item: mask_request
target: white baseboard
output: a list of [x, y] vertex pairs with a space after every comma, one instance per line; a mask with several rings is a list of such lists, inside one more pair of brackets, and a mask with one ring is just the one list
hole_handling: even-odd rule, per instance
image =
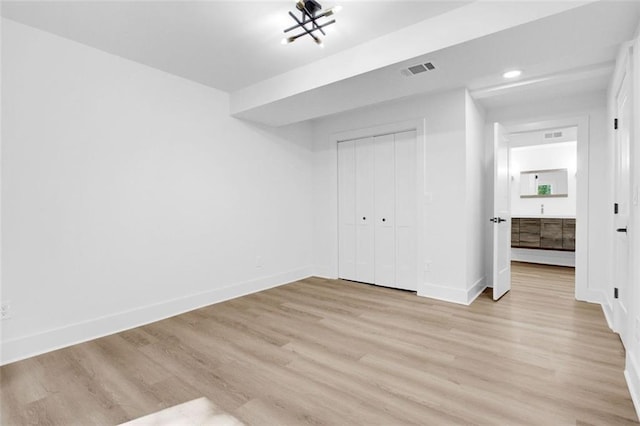
[[337, 273], [330, 268], [324, 267], [319, 267], [317, 266], [313, 268], [313, 276], [320, 277], [318, 278], [333, 279], [338, 279], [338, 277]]
[[635, 361], [633, 354], [627, 351], [625, 363], [625, 369], [624, 374], [633, 404], [636, 411], [636, 417], [640, 412], [640, 377], [639, 375], [640, 371]]
[[486, 281], [484, 276], [478, 280], [468, 289], [459, 289], [448, 287], [425, 283], [418, 286], [417, 294], [423, 297], [427, 297], [439, 300], [465, 305], [470, 305], [486, 287]]
[[612, 331], [615, 331], [613, 325], [613, 313], [612, 306], [607, 303], [601, 303], [601, 306], [607, 323], [609, 327]]
[[13, 362], [108, 335], [154, 322], [196, 309], [242, 296], [275, 287], [312, 276], [312, 267], [307, 267], [279, 274], [234, 284], [229, 286], [162, 302], [81, 322], [10, 340], [3, 342], [0, 351], [0, 366]]
[[486, 281], [486, 277], [483, 276], [475, 282], [473, 286], [467, 290], [467, 305], [470, 305], [487, 287]]

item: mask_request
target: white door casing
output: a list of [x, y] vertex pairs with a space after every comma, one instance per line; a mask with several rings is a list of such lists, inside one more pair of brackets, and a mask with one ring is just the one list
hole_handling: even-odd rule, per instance
[[492, 221], [493, 221], [493, 299], [498, 300], [511, 289], [510, 249], [511, 225], [509, 179], [509, 148], [507, 134], [505, 128], [498, 123], [494, 123], [494, 205]]
[[396, 287], [409, 290], [417, 290], [418, 277], [416, 268], [418, 256], [417, 237], [417, 205], [418, 199], [416, 195], [418, 183], [416, 179], [417, 171], [416, 159], [417, 155], [417, 131], [410, 131], [395, 134], [396, 204]]

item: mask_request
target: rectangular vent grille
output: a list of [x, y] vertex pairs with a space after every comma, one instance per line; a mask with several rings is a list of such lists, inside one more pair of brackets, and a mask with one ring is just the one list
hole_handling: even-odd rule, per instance
[[544, 134], [544, 139], [546, 139], [559, 138], [563, 136], [563, 133], [560, 131], [556, 131], [558, 132], [549, 132]]
[[414, 65], [400, 71], [402, 75], [407, 77], [415, 75], [434, 70], [435, 66], [430, 62], [426, 62], [428, 63]]
[[408, 68], [409, 70], [413, 75], [428, 71], [424, 65], [420, 64], [421, 65], [416, 65]]

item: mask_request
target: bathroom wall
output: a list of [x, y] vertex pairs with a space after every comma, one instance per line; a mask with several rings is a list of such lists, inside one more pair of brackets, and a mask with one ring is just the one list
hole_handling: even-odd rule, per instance
[[[512, 217], [544, 216], [551, 217], [575, 217], [576, 211], [576, 189], [577, 175], [576, 171], [577, 157], [577, 143], [574, 141], [540, 145], [512, 147], [510, 151], [511, 197], [511, 209]], [[521, 198], [521, 172], [528, 171], [548, 170], [551, 169], [567, 169], [568, 188], [567, 197]]]

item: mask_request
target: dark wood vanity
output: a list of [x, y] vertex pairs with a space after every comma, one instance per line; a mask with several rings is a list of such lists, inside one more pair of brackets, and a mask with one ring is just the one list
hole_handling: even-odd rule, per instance
[[568, 251], [575, 251], [575, 219], [559, 218], [512, 218], [511, 239], [511, 247], [520, 248], [538, 249]]

